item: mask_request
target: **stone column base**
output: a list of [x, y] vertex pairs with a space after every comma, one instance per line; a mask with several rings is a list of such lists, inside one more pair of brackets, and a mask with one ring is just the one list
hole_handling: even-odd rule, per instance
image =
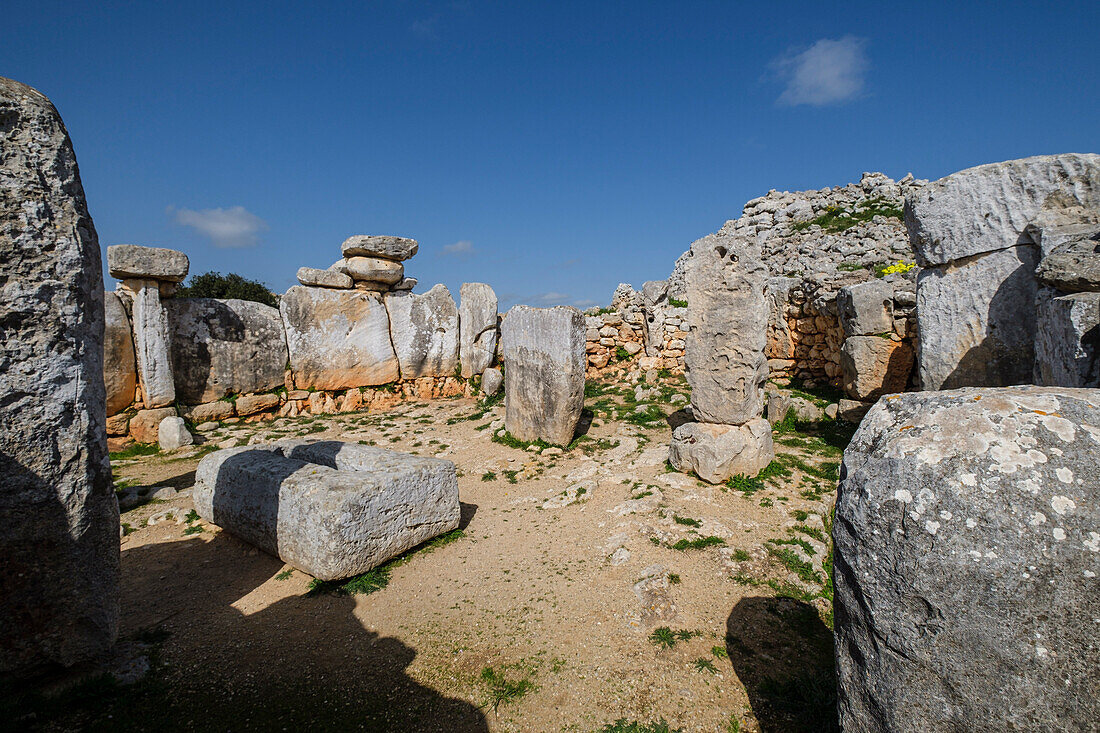
[[673, 467], [682, 472], [693, 472], [704, 481], [716, 484], [736, 475], [754, 476], [770, 464], [774, 457], [774, 450], [770, 424], [763, 417], [754, 419], [743, 425], [730, 425], [692, 422], [683, 424], [674, 430], [670, 446], [669, 460]]

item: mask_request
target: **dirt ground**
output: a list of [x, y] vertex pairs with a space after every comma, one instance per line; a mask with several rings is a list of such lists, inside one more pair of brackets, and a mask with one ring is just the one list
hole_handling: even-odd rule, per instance
[[[786, 422], [776, 435], [778, 458], [767, 479], [714, 487], [666, 466], [668, 440], [689, 392], [682, 378], [665, 374], [654, 386], [626, 372], [616, 380], [590, 382], [585, 395], [591, 423], [586, 435], [559, 456], [493, 440], [505, 412], [498, 402], [487, 409], [472, 399], [406, 404], [384, 414], [357, 413], [223, 426], [186, 451], [112, 460], [118, 486], [173, 487], [181, 493], [123, 512], [121, 637], [146, 650], [153, 668], [141, 681], [124, 687], [100, 681], [16, 712], [19, 730], [194, 730], [657, 731], [661, 721], [683, 731], [783, 731], [835, 729], [828, 527], [844, 430], [830, 421], [810, 426]], [[452, 460], [459, 470], [462, 530], [385, 566], [383, 587], [370, 594], [309, 593], [311, 578], [190, 514], [195, 467], [203, 454], [234, 437], [242, 444], [294, 436], [362, 442]]]

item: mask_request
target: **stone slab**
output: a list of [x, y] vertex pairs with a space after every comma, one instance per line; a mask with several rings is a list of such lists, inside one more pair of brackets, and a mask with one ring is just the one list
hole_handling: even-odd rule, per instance
[[132, 331], [129, 317], [118, 295], [113, 292], [105, 292], [104, 297], [105, 320], [103, 374], [106, 393], [106, 407], [108, 416], [120, 413], [134, 402], [137, 379], [136, 365]]
[[445, 285], [438, 284], [426, 293], [395, 292], [385, 295], [384, 302], [389, 316], [390, 332], [402, 379], [406, 380], [432, 376], [454, 376], [459, 370], [459, 313], [449, 290]]
[[498, 334], [498, 299], [492, 287], [483, 283], [462, 283], [460, 290], [460, 348], [461, 374], [465, 379], [482, 373], [492, 364], [496, 350]]
[[108, 269], [111, 276], [120, 279], [148, 279], [179, 283], [186, 278], [189, 268], [189, 259], [185, 253], [171, 249], [124, 244], [108, 246], [107, 251]]

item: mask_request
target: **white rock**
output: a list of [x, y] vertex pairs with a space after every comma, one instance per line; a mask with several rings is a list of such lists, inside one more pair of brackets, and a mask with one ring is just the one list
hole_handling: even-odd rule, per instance
[[481, 373], [492, 364], [497, 344], [498, 302], [495, 292], [489, 285], [482, 283], [463, 283], [460, 290], [461, 364], [463, 378], [468, 378]]
[[389, 293], [383, 298], [389, 315], [390, 331], [400, 369], [401, 378], [406, 380], [427, 376], [454, 376], [459, 368], [459, 312], [446, 285], [438, 284], [424, 294], [419, 295], [406, 292]]

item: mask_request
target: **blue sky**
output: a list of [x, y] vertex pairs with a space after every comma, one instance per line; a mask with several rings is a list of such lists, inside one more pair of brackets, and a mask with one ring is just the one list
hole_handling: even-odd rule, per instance
[[494, 285], [503, 303], [606, 305], [616, 284], [666, 278], [674, 260], [694, 239], [716, 230], [748, 201], [772, 188], [794, 190], [844, 184], [868, 170], [933, 179], [976, 164], [1045, 153], [1100, 150], [1100, 3], [846, 3], [628, 2], [120, 3], [36, 2], [15, 3], [5, 10], [0, 72], [50, 95], [70, 129], [101, 244], [130, 243], [179, 248], [191, 256], [192, 272], [233, 271], [285, 291], [300, 265], [326, 267], [339, 258], [339, 245], [349, 234], [399, 234], [420, 240], [420, 254], [405, 265], [422, 292], [433, 284], [483, 281]]

